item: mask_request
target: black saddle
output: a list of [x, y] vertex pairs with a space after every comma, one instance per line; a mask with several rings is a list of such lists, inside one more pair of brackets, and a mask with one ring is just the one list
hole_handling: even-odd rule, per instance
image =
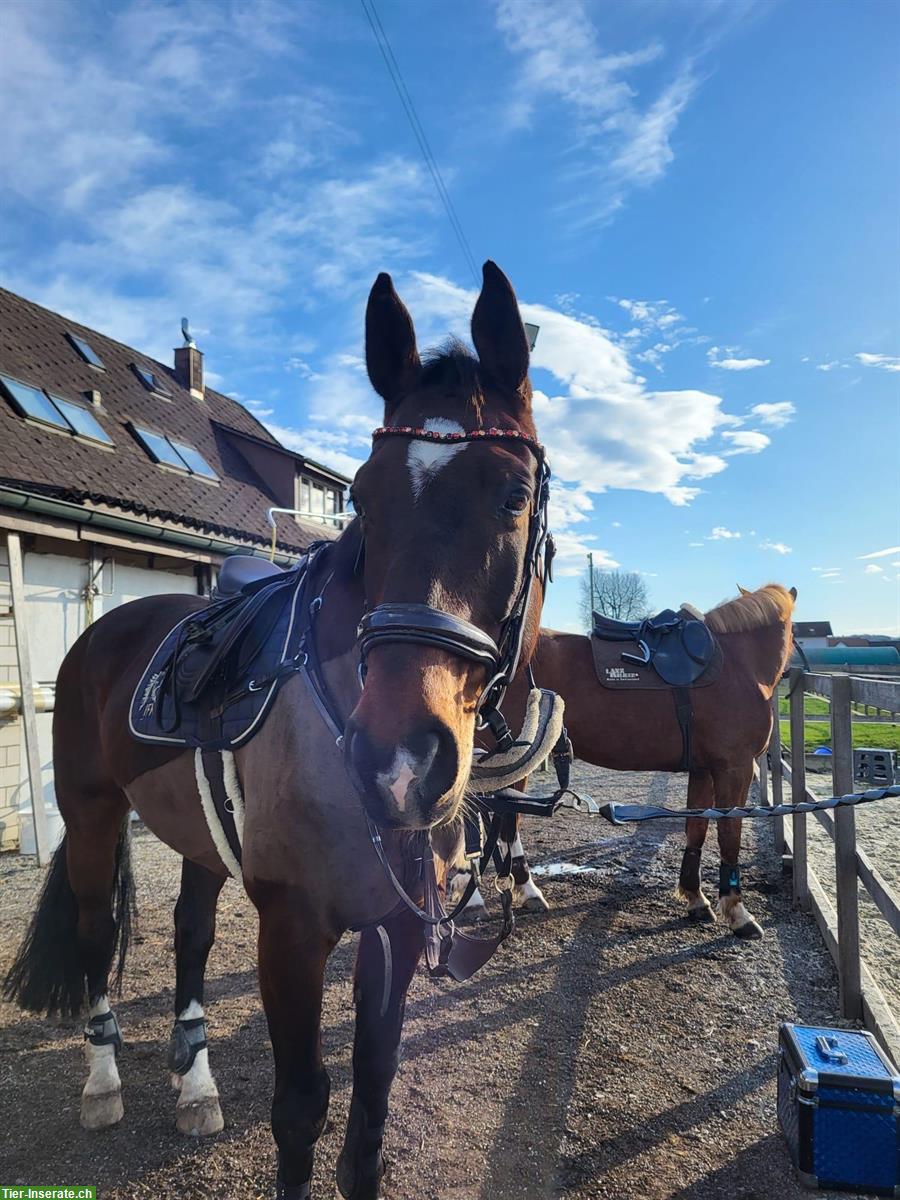
[[675, 687], [686, 687], [695, 682], [710, 666], [716, 651], [716, 641], [706, 624], [683, 609], [678, 611], [667, 609], [654, 616], [638, 621], [626, 622], [616, 621], [593, 612], [593, 636], [604, 641], [636, 643], [636, 652], [622, 652], [621, 659], [625, 662], [651, 667], [664, 682]]
[[230, 749], [246, 742], [260, 728], [276, 692], [286, 677], [303, 663], [302, 640], [307, 621], [303, 600], [308, 573], [308, 555], [295, 567], [286, 571], [253, 556], [234, 556], [223, 563], [215, 597], [207, 608], [190, 613], [167, 634], [145, 669], [133, 695], [129, 716], [130, 731], [139, 741], [199, 747], [210, 750]]
[[262, 579], [273, 577], [284, 573], [282, 569], [275, 564], [265, 559], [249, 555], [235, 555], [226, 559], [219, 572], [216, 590], [218, 596], [229, 596], [238, 593], [245, 587]]

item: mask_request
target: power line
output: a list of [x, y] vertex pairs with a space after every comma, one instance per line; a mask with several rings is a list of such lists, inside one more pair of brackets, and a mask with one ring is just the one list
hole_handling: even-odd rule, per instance
[[374, 0], [360, 0], [385, 63], [436, 189], [466, 262], [476, 284], [481, 282], [476, 262], [420, 120], [376, 8]]

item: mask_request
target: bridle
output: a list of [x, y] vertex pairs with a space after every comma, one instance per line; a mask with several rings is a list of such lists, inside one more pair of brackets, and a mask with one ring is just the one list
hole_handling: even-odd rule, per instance
[[465, 432], [439, 432], [411, 426], [382, 426], [373, 432], [373, 442], [388, 436], [455, 445], [475, 441], [515, 442], [528, 446], [538, 463], [536, 492], [532, 502], [522, 580], [516, 597], [504, 621], [497, 641], [469, 621], [422, 603], [383, 603], [366, 612], [359, 623], [360, 680], [364, 682], [368, 654], [377, 644], [408, 643], [432, 646], [487, 668], [487, 681], [477, 704], [478, 729], [490, 728], [500, 750], [508, 749], [514, 740], [499, 708], [519, 665], [527, 615], [535, 579], [547, 580], [554, 548], [548, 530], [548, 512], [550, 469], [543, 446], [531, 437], [516, 430], [492, 427]]
[[[360, 684], [364, 683], [367, 656], [375, 644], [406, 643], [430, 645], [487, 668], [489, 678], [478, 701], [479, 728], [490, 727], [500, 749], [508, 749], [514, 741], [499, 707], [519, 664], [526, 618], [535, 578], [549, 579], [554, 549], [548, 530], [549, 468], [542, 445], [519, 431], [491, 428], [464, 433], [440, 433], [413, 427], [382, 427], [374, 431], [373, 440], [393, 436], [444, 443], [485, 440], [522, 442], [529, 447], [538, 462], [537, 488], [531, 508], [522, 583], [496, 640], [468, 621], [428, 605], [413, 603], [385, 603], [365, 613], [356, 632], [360, 655]], [[468, 978], [512, 932], [511, 848], [502, 856], [498, 847], [502, 817], [495, 812], [480, 855], [467, 855], [474, 869], [464, 893], [449, 913], [444, 909], [436, 879], [429, 833], [419, 834], [417, 860], [424, 892], [424, 910], [412, 899], [391, 866], [377, 824], [365, 813], [371, 844], [398, 899], [394, 912], [406, 908], [424, 925], [426, 958], [431, 974], [450, 974], [457, 979]], [[323, 720], [340, 747], [343, 743], [344, 722], [328, 690], [317, 649], [314, 628], [332, 572], [307, 608], [307, 625], [297, 663]], [[501, 929], [495, 937], [475, 938], [456, 929], [454, 922], [474, 893], [483, 870], [494, 860], [503, 910]], [[384, 951], [385, 995], [389, 995], [391, 974], [390, 940], [381, 918], [370, 923], [378, 929]], [[332, 544], [324, 542], [311, 549], [313, 559]]]

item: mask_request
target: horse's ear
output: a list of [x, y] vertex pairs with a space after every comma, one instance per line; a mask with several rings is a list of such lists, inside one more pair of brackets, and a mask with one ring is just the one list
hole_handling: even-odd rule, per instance
[[366, 311], [365, 342], [367, 372], [373, 387], [385, 401], [385, 422], [405, 394], [415, 388], [421, 369], [413, 323], [408, 311], [395, 291], [390, 274], [380, 273], [370, 292]]
[[794, 586], [789, 589], [789, 593], [791, 596], [793, 601], [796, 602], [797, 596], [798, 595], [797, 590]]
[[529, 347], [514, 291], [507, 276], [489, 259], [483, 266], [483, 286], [473, 313], [471, 329], [473, 342], [483, 370], [492, 382], [503, 392], [516, 394], [527, 401], [524, 391], [529, 368]]
[[737, 585], [740, 595], [747, 595], [751, 594], [749, 589], [745, 588], [739, 584]]

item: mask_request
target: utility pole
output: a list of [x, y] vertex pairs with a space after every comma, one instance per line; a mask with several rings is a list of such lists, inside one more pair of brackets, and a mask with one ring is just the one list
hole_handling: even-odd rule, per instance
[[590, 596], [591, 610], [591, 615], [595, 611], [594, 590], [594, 574], [593, 557], [592, 552], [588, 552], [587, 556], [589, 567]]

